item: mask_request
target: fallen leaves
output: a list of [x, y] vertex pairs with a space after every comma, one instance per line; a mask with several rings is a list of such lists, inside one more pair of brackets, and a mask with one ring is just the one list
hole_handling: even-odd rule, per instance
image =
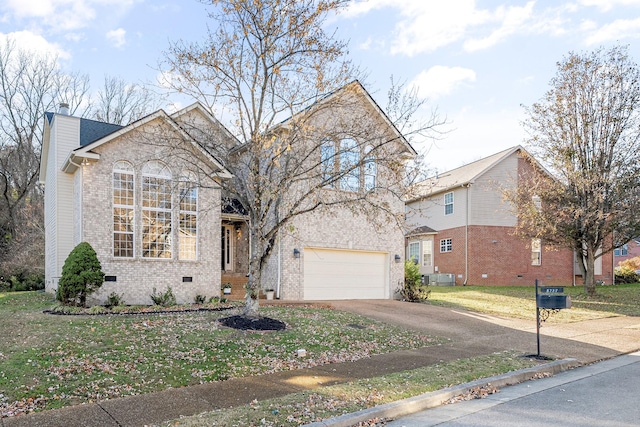
[[[378, 323], [347, 313], [315, 307], [270, 307], [261, 309], [261, 313], [282, 321], [288, 325], [287, 330], [270, 332], [240, 331], [220, 327], [217, 320], [230, 312], [206, 311], [154, 314], [97, 316], [49, 317], [43, 328], [57, 327], [38, 347], [31, 348], [28, 353], [2, 351], [0, 362], [0, 417], [13, 416], [39, 410], [150, 392], [201, 383], [357, 360], [399, 349], [415, 348], [435, 343], [430, 337]], [[340, 401], [317, 401], [317, 404], [340, 408]], [[297, 357], [296, 349], [306, 348], [307, 357]], [[375, 393], [364, 400], [376, 401]], [[360, 325], [356, 329], [347, 325]]]
[[472, 388], [467, 392], [454, 397], [443, 403], [451, 404], [463, 401], [467, 401], [475, 399], [482, 399], [499, 392], [499, 389], [489, 383], [488, 385], [482, 386]]

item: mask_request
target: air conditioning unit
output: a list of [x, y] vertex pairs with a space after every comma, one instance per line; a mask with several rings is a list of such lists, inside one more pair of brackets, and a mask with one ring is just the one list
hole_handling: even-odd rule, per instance
[[436, 274], [428, 274], [428, 284], [435, 286], [455, 286], [455, 274], [446, 274], [438, 273]]

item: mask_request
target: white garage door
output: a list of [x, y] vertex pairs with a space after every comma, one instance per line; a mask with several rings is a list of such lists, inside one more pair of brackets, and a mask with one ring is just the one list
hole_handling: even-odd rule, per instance
[[304, 300], [369, 299], [383, 299], [387, 297], [386, 286], [388, 273], [386, 267], [387, 253], [313, 248], [304, 248]]

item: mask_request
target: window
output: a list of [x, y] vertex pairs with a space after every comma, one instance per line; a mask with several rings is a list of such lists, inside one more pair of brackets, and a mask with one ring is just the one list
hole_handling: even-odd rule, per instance
[[134, 256], [134, 194], [134, 174], [132, 165], [124, 161], [119, 161], [114, 164], [113, 171], [112, 195], [113, 207], [113, 256], [131, 258]]
[[427, 241], [422, 241], [423, 252], [423, 256], [422, 265], [423, 266], [427, 267], [432, 266], [433, 260], [432, 262], [433, 254], [433, 241], [431, 240], [425, 240]]
[[532, 265], [536, 265], [537, 266], [541, 265], [541, 240], [539, 239], [532, 239], [531, 244], [531, 249]]
[[341, 140], [337, 143], [332, 140], [327, 140], [323, 141], [320, 147], [321, 173], [321, 179], [324, 187], [329, 188], [337, 188], [348, 191], [369, 191], [374, 190], [377, 184], [377, 165], [372, 146], [367, 146], [363, 149], [354, 138], [346, 137]]
[[158, 161], [150, 161], [144, 165], [142, 172], [142, 256], [146, 258], [172, 258], [172, 214], [171, 173], [166, 165]]
[[197, 260], [197, 200], [198, 192], [195, 184], [196, 180], [194, 176], [190, 174], [181, 177], [179, 188], [180, 197], [179, 208], [179, 259], [184, 260]]
[[409, 244], [409, 259], [415, 262], [416, 263], [418, 263], [420, 251], [420, 243], [418, 242], [412, 242], [410, 243]]
[[452, 239], [450, 238], [446, 239], [444, 239], [440, 240], [440, 252], [452, 252]]
[[322, 176], [322, 180], [326, 187], [335, 187], [332, 179], [335, 172], [335, 164], [336, 160], [335, 153], [335, 144], [332, 140], [327, 140], [322, 143], [321, 148]]
[[341, 178], [340, 179], [340, 186], [341, 190], [356, 191], [360, 190], [360, 169], [358, 166], [360, 162], [360, 152], [357, 142], [351, 138], [345, 138], [340, 143], [340, 153], [339, 162]]
[[449, 192], [444, 195], [444, 199], [445, 215], [448, 215], [453, 214], [454, 210], [454, 196], [453, 192]]
[[628, 254], [628, 244], [624, 244], [623, 246], [614, 250], [614, 256], [627, 256]]
[[365, 155], [364, 164], [364, 191], [370, 191], [374, 189], [376, 185], [377, 165], [374, 157], [372, 153], [371, 153], [373, 148], [371, 146], [367, 146], [364, 151]]

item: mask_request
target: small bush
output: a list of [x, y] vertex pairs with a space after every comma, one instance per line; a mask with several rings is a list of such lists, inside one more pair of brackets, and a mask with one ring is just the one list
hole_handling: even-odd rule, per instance
[[112, 292], [107, 298], [104, 304], [105, 307], [110, 309], [114, 307], [124, 305], [124, 297], [123, 299], [124, 294], [117, 294], [116, 292]]
[[84, 307], [86, 303], [87, 296], [102, 286], [104, 279], [104, 274], [96, 253], [89, 243], [83, 241], [73, 249], [65, 261], [56, 294], [56, 299], [65, 305], [78, 305]]
[[9, 292], [32, 291], [40, 290], [44, 289], [44, 275], [40, 273], [21, 269], [17, 271], [0, 271], [0, 292]]
[[194, 300], [195, 304], [204, 304], [206, 301], [206, 297], [207, 296], [198, 294], [198, 295], [195, 296]]
[[98, 305], [94, 305], [96, 306], [93, 306], [88, 310], [89, 314], [105, 314], [110, 312], [108, 308]]
[[636, 283], [640, 282], [640, 276], [637, 272], [640, 268], [640, 257], [635, 257], [620, 262], [618, 266], [615, 269], [615, 283]]
[[405, 276], [404, 284], [399, 288], [398, 292], [403, 300], [411, 302], [423, 302], [428, 299], [431, 291], [428, 289], [428, 285], [422, 283], [422, 276], [417, 265], [412, 260], [406, 260], [404, 264]]
[[209, 298], [208, 302], [211, 303], [219, 303], [220, 301], [220, 297], [216, 296], [211, 296], [213, 297]]
[[171, 287], [168, 286], [166, 291], [163, 293], [157, 293], [155, 286], [150, 296], [154, 304], [159, 306], [166, 307], [171, 306], [177, 304], [176, 299], [172, 291]]

